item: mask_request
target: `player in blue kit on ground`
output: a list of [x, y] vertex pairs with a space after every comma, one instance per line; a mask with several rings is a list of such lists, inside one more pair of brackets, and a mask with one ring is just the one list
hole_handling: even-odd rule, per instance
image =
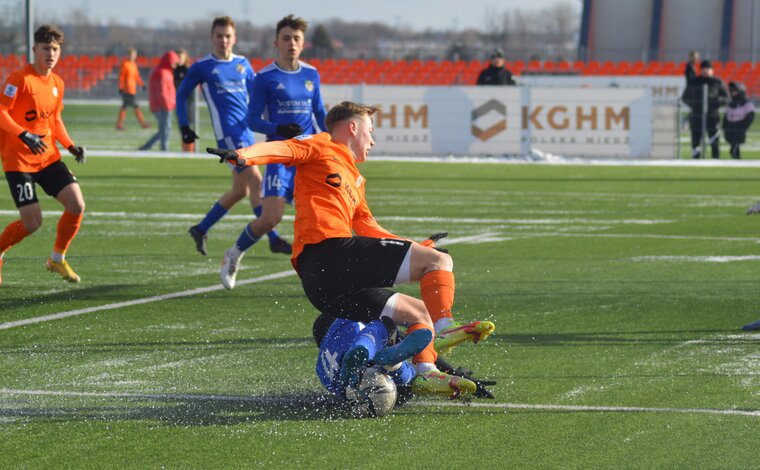
[[486, 387], [496, 385], [493, 381], [473, 379], [471, 371], [461, 368], [455, 369], [440, 358], [438, 365], [442, 372], [420, 376], [408, 359], [423, 349], [430, 341], [432, 336], [430, 330], [417, 330], [401, 339], [393, 321], [388, 316], [366, 324], [355, 321], [322, 314], [314, 321], [312, 334], [319, 348], [316, 370], [319, 380], [327, 390], [339, 399], [345, 398], [346, 387], [355, 385], [363, 369], [368, 365], [381, 365], [403, 394], [433, 395], [451, 398], [458, 398], [473, 395], [479, 398], [494, 398]]
[[[213, 19], [211, 36], [214, 52], [191, 65], [177, 92], [177, 116], [184, 144], [192, 144], [198, 137], [188, 123], [187, 99], [196, 87], [200, 85], [210, 113], [212, 125], [219, 148], [234, 149], [254, 144], [254, 136], [247, 119], [249, 102], [253, 89], [254, 72], [246, 58], [232, 53], [236, 38], [235, 22], [227, 16]], [[208, 231], [239, 201], [248, 196], [255, 215], [261, 214], [261, 202], [260, 193], [262, 177], [256, 165], [246, 169], [232, 168], [232, 188], [222, 195], [200, 223], [191, 227], [189, 231], [195, 242], [197, 250], [207, 256], [206, 241]], [[291, 253], [291, 247], [274, 232], [269, 234], [272, 252]]]
[[[275, 44], [279, 58], [259, 71], [255, 79], [249, 109], [249, 124], [254, 131], [266, 134], [268, 141], [280, 141], [304, 134], [316, 134], [326, 129], [324, 122], [326, 114], [320, 91], [320, 79], [318, 71], [313, 67], [299, 60], [303, 48], [307, 21], [289, 14], [277, 23]], [[233, 289], [241, 257], [263, 234], [272, 231], [282, 219], [286, 203], [292, 203], [295, 167], [289, 167], [282, 164], [267, 164], [263, 182], [262, 199], [262, 213], [245, 227], [232, 247], [226, 251], [220, 272], [221, 283], [228, 289]]]

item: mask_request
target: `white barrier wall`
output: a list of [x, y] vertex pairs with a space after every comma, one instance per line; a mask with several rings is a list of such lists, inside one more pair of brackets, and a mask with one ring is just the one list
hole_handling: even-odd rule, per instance
[[567, 156], [646, 158], [652, 156], [653, 116], [651, 89], [599, 89], [512, 87], [454, 87], [360, 86], [323, 86], [322, 93], [327, 107], [344, 100], [381, 105], [383, 110], [375, 117], [375, 154], [442, 155], [526, 155], [533, 149], [548, 153]]

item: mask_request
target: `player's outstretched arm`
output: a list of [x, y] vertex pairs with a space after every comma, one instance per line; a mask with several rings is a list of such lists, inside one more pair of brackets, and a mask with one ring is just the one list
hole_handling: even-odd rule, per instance
[[237, 166], [242, 167], [246, 166], [246, 160], [238, 155], [237, 151], [233, 150], [217, 148], [207, 147], [206, 150], [209, 153], [215, 155], [219, 157], [219, 163], [223, 163], [227, 162]]

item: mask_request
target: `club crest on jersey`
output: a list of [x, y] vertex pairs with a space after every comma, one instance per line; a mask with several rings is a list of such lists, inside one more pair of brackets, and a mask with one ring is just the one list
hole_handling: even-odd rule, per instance
[[314, 87], [314, 82], [310, 80], [306, 80], [304, 83], [305, 88], [310, 92], [313, 91]]
[[237, 71], [241, 74], [244, 74], [245, 72], [245, 68], [242, 64], [238, 64], [236, 67]]
[[13, 98], [15, 95], [17, 91], [17, 87], [11, 84], [7, 84], [4, 90], [3, 94], [8, 97]]
[[52, 88], [52, 93], [54, 97], [58, 97], [59, 93], [57, 86]]

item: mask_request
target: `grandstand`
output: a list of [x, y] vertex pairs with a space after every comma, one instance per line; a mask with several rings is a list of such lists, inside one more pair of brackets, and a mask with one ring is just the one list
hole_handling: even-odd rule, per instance
[[[467, 85], [474, 84], [480, 71], [487, 66], [487, 62], [478, 60], [467, 61], [437, 60], [315, 59], [310, 59], [310, 63], [319, 69], [324, 84], [356, 84], [442, 86]], [[516, 60], [504, 64], [518, 79], [522, 75], [588, 76], [682, 76], [685, 62], [663, 61], [646, 62], [640, 61], [528, 61]], [[122, 58], [118, 56], [88, 55], [64, 55], [55, 71], [65, 80], [70, 96], [107, 96], [116, 90], [115, 82]], [[714, 61], [715, 74], [725, 82], [736, 81], [744, 83], [750, 96], [760, 97], [760, 63], [725, 61]], [[0, 77], [4, 77], [24, 64], [24, 56], [16, 54], [0, 55]], [[145, 75], [158, 63], [160, 57], [146, 57], [140, 56], [137, 63]], [[251, 63], [255, 71], [261, 69], [271, 59], [252, 58]]]

